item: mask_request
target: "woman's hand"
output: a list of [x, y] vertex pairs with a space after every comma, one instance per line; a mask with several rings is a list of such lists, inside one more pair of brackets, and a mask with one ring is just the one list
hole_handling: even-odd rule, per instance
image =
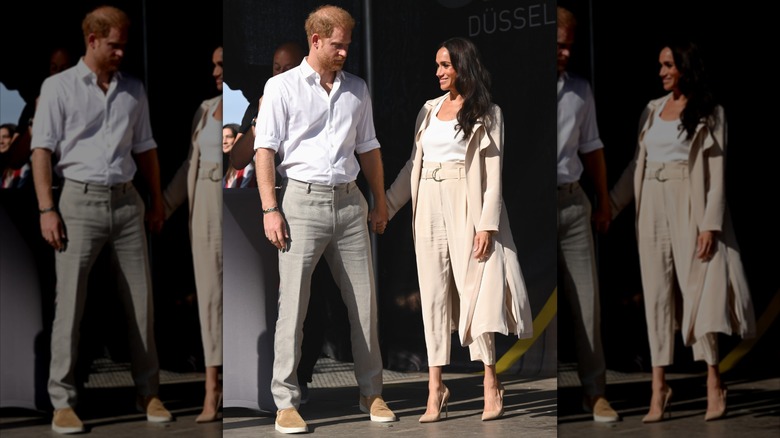
[[703, 260], [708, 261], [712, 258], [716, 248], [715, 241], [715, 231], [703, 231], [699, 233], [697, 240], [697, 248], [696, 257]]
[[473, 254], [474, 258], [481, 262], [488, 260], [489, 255], [492, 245], [492, 231], [478, 231], [474, 237]]

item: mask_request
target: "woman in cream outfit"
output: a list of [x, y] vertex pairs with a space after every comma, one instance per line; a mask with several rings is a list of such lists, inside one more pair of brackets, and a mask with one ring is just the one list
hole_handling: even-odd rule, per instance
[[484, 385], [485, 406], [482, 420], [491, 420], [503, 415], [503, 388], [496, 377], [494, 333], [516, 333], [523, 338], [532, 336], [532, 321], [529, 303], [501, 193], [501, 173], [503, 146], [503, 122], [501, 110], [490, 101], [488, 72], [482, 67], [476, 47], [468, 39], [454, 38], [443, 43], [436, 54], [437, 70], [440, 86], [448, 94], [427, 102], [418, 114], [416, 125], [416, 140], [409, 160], [387, 192], [388, 209], [391, 218], [407, 201], [412, 200], [414, 236], [429, 368], [429, 394], [426, 411], [419, 422], [437, 421], [449, 398], [449, 391], [442, 382], [441, 367], [449, 363], [451, 330], [457, 327], [462, 345], [469, 347], [472, 360], [483, 361], [485, 370]]
[[202, 413], [196, 418], [197, 422], [215, 421], [222, 396], [222, 389], [219, 380], [219, 368], [222, 364], [222, 260], [222, 123], [222, 48], [218, 47], [214, 52], [212, 59], [214, 66], [213, 72], [220, 95], [204, 101], [195, 113], [191, 146], [188, 158], [179, 169], [164, 193], [167, 217], [188, 198], [189, 202], [190, 232], [201, 331], [206, 369], [206, 394]]
[[[666, 384], [664, 368], [673, 361], [675, 327], [681, 327], [684, 344], [692, 347], [695, 360], [705, 360], [708, 368], [706, 421], [722, 417], [726, 409], [726, 388], [722, 385], [718, 367], [717, 333], [738, 334], [744, 338], [754, 335], [755, 326], [753, 309], [725, 199], [724, 186], [724, 160], [726, 144], [726, 122], [722, 107], [716, 105], [706, 85], [703, 67], [697, 47], [689, 43], [665, 46], [659, 55], [660, 75], [667, 95], [650, 102], [642, 114], [636, 154], [611, 193], [615, 215], [632, 200], [636, 200], [637, 234], [652, 366], [652, 397], [648, 414], [643, 418], [644, 422], [660, 422], [672, 396], [672, 389]], [[682, 309], [675, 309], [675, 290], [682, 294]]]

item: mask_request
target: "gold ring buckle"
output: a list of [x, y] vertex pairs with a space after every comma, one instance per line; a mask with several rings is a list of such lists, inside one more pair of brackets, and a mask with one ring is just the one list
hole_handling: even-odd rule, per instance
[[217, 167], [212, 167], [214, 168], [209, 169], [208, 176], [209, 180], [217, 182], [222, 180], [221, 174], [221, 170]]
[[432, 175], [431, 173], [431, 177], [434, 181], [438, 182], [440, 182], [443, 180], [437, 178], [437, 172], [442, 168], [440, 167], [435, 169], [434, 168]]
[[668, 178], [661, 179], [660, 174], [663, 169], [664, 168], [657, 168], [655, 174], [655, 179], [659, 181], [660, 182], [665, 182]]

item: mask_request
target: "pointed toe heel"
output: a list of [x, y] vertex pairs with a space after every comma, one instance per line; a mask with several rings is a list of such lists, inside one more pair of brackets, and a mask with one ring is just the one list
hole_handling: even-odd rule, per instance
[[651, 415], [649, 412], [642, 420], [643, 423], [653, 423], [657, 422], [662, 421], [665, 415], [668, 415], [668, 418], [671, 418], [671, 405], [672, 389], [667, 386], [665, 390], [662, 390], [662, 404], [660, 408], [660, 413]]
[[444, 385], [444, 391], [439, 392], [440, 399], [438, 412], [432, 413], [426, 413], [419, 418], [419, 423], [429, 423], [436, 422], [441, 420], [441, 414], [444, 409], [444, 417], [447, 418], [448, 414], [448, 400], [450, 396], [450, 392], [448, 388]]
[[715, 410], [707, 410], [705, 414], [705, 421], [711, 421], [719, 419], [725, 416], [727, 407], [726, 401], [727, 391], [726, 387], [722, 387], [719, 391], [719, 397], [722, 402], [720, 408]]
[[481, 416], [482, 421], [489, 421], [497, 419], [503, 416], [504, 412], [503, 401], [505, 390], [502, 384], [499, 383], [499, 409], [495, 410], [487, 411], [488, 410], [483, 411], [482, 418]]

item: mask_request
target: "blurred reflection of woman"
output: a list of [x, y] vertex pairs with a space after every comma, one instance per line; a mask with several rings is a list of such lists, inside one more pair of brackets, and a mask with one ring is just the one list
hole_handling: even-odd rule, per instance
[[[660, 75], [666, 95], [649, 103], [642, 114], [636, 154], [611, 193], [615, 215], [635, 197], [637, 214], [637, 235], [652, 367], [652, 395], [649, 412], [643, 419], [645, 423], [660, 421], [669, 407], [672, 391], [665, 381], [665, 367], [673, 362], [675, 328], [681, 328], [684, 344], [692, 347], [694, 359], [707, 362], [707, 421], [723, 417], [726, 410], [726, 389], [719, 374], [717, 332], [751, 337], [755, 330], [753, 308], [725, 200], [724, 181], [724, 160], [726, 144], [726, 121], [723, 108], [717, 105], [708, 87], [699, 50], [691, 43], [665, 45], [659, 54]], [[682, 295], [682, 309], [676, 308], [675, 291]]]
[[214, 78], [220, 94], [203, 102], [195, 114], [189, 155], [164, 192], [164, 197], [167, 217], [188, 198], [189, 202], [190, 232], [202, 340], [206, 369], [206, 393], [202, 413], [195, 419], [198, 423], [216, 421], [218, 417], [218, 410], [222, 400], [222, 387], [219, 381], [219, 368], [222, 364], [223, 349], [222, 344], [222, 171], [223, 164], [222, 139], [222, 79], [223, 48], [218, 46], [212, 57]]
[[451, 331], [457, 327], [462, 345], [469, 347], [471, 358], [484, 363], [484, 411], [481, 420], [493, 420], [503, 415], [503, 388], [496, 375], [494, 333], [517, 333], [519, 337], [531, 337], [532, 323], [529, 303], [501, 193], [501, 176], [503, 149], [503, 121], [501, 109], [492, 103], [489, 90], [490, 78], [473, 43], [464, 38], [454, 38], [442, 43], [436, 54], [436, 76], [445, 95], [425, 103], [417, 116], [415, 141], [410, 159], [386, 194], [390, 218], [408, 201], [412, 200], [414, 237], [429, 369], [429, 392], [426, 413], [418, 420], [423, 423], [438, 421], [451, 394], [442, 381], [442, 366], [449, 364]]

